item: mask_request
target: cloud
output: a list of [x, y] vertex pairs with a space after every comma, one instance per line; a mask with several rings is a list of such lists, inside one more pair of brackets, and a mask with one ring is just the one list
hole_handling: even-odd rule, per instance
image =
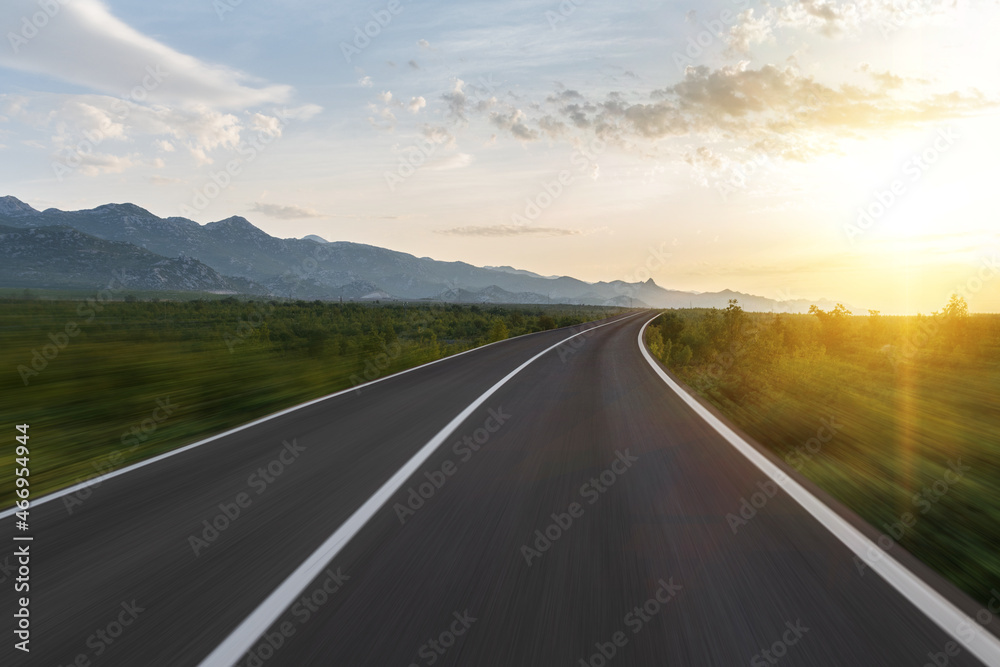
[[412, 113], [418, 113], [422, 109], [426, 107], [426, 99], [421, 96], [413, 97], [407, 105], [407, 109]]
[[[691, 136], [733, 150], [760, 152], [793, 160], [803, 160], [822, 153], [837, 153], [842, 140], [884, 135], [888, 131], [934, 124], [983, 112], [999, 104], [976, 90], [923, 95], [907, 86], [908, 81], [889, 72], [867, 72], [879, 85], [873, 88], [844, 83], [834, 88], [798, 71], [796, 67], [766, 65], [754, 70], [746, 61], [712, 70], [708, 66], [688, 67], [682, 80], [670, 87], [651, 91], [648, 96], [656, 101], [629, 101], [625, 95], [611, 92], [603, 102], [587, 102], [563, 106], [558, 113], [580, 131], [592, 133], [621, 147], [643, 151], [659, 140]], [[528, 120], [521, 115], [493, 113], [489, 119], [499, 127], [525, 126]], [[569, 135], [570, 141], [579, 141], [579, 136]], [[638, 144], [630, 138], [645, 140]]]
[[363, 87], [370, 88], [373, 84], [372, 80], [370, 76], [364, 76], [358, 80], [358, 84]]
[[[169, 151], [167, 145], [186, 148], [199, 164], [211, 164], [209, 152], [219, 148], [236, 149], [241, 139], [241, 133], [248, 129], [280, 135], [280, 125], [277, 119], [263, 114], [251, 114], [242, 119], [232, 114], [205, 108], [182, 109], [163, 106], [150, 107], [102, 95], [60, 95], [39, 93], [30, 97], [0, 95], [0, 110], [29, 127], [49, 133], [51, 144], [45, 148], [56, 151], [56, 162], [76, 161], [76, 154], [93, 149], [100, 153], [108, 153], [118, 146], [126, 145], [147, 136], [156, 148]], [[123, 160], [119, 164], [137, 166], [140, 162]]]
[[420, 68], [419, 64], [414, 60], [412, 59], [408, 61], [408, 65], [413, 69], [419, 70]]
[[135, 166], [139, 163], [137, 156], [131, 155], [121, 156], [105, 153], [92, 152], [87, 154], [78, 154], [80, 159], [79, 171], [88, 176], [95, 176], [103, 174], [120, 173]]
[[466, 109], [467, 97], [464, 91], [465, 81], [456, 78], [451, 91], [441, 96], [447, 104], [450, 116], [459, 120], [466, 120]]
[[557, 139], [564, 135], [567, 128], [566, 124], [550, 116], [545, 116], [539, 120], [538, 124], [540, 129], [553, 139]]
[[549, 227], [531, 227], [520, 225], [493, 225], [489, 226], [465, 226], [448, 229], [436, 230], [440, 234], [458, 236], [496, 237], [531, 236], [569, 236], [583, 234], [578, 230]]
[[148, 178], [149, 182], [155, 185], [168, 185], [179, 184], [184, 182], [182, 179], [170, 177], [166, 177], [158, 175], [153, 175]]
[[254, 202], [251, 211], [264, 214], [270, 217], [281, 219], [296, 219], [322, 217], [322, 214], [312, 209], [302, 207], [295, 205], [283, 205]]
[[563, 107], [562, 112], [577, 128], [586, 128], [590, 127], [591, 123], [586, 113], [592, 113], [596, 111], [598, 107], [591, 105], [571, 104]]
[[578, 90], [564, 90], [548, 97], [546, 101], [552, 103], [563, 103], [569, 101], [583, 100], [585, 98]]
[[490, 114], [490, 122], [500, 129], [508, 131], [516, 138], [522, 141], [533, 141], [539, 139], [539, 133], [528, 127], [525, 123], [526, 116], [522, 110], [518, 109], [513, 109], [505, 113], [499, 111], [495, 111]]
[[417, 41], [417, 45], [420, 47], [425, 49], [430, 47], [430, 46], [429, 42], [425, 39], [421, 39]]
[[[29, 41], [14, 48], [0, 50], [0, 65], [15, 69], [48, 76], [103, 92], [144, 102], [229, 109], [284, 103], [291, 97], [292, 87], [285, 85], [271, 85], [231, 68], [204, 62], [194, 57], [177, 51], [139, 32], [112, 15], [108, 8], [98, 0], [75, 0], [68, 3], [58, 2], [59, 12]], [[22, 17], [37, 13], [40, 5], [30, 0], [5, 0], [0, 6], [0, 25], [19, 25]]]
[[880, 72], [874, 71], [868, 63], [862, 63], [858, 69], [863, 72], [867, 73], [871, 78], [885, 88], [900, 88], [904, 83], [903, 77], [893, 74], [888, 71]]
[[304, 121], [309, 120], [323, 111], [323, 107], [315, 104], [305, 104], [297, 107], [283, 108], [281, 113], [285, 119], [297, 121]]
[[467, 167], [473, 160], [473, 156], [465, 153], [459, 153], [428, 163], [425, 167], [430, 170], [442, 171]]
[[427, 140], [435, 144], [443, 144], [449, 148], [453, 148], [456, 143], [456, 139], [454, 135], [449, 132], [447, 128], [440, 126], [425, 125], [422, 129], [422, 134]]
[[742, 54], [748, 53], [751, 46], [755, 44], [774, 40], [772, 33], [772, 21], [767, 15], [756, 19], [752, 16], [754, 10], [750, 8], [740, 14], [737, 23], [731, 27], [726, 36], [727, 49], [729, 53]]

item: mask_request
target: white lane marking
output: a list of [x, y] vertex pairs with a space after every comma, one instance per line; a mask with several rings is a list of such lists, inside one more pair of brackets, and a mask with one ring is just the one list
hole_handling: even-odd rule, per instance
[[[652, 357], [643, 343], [643, 334], [653, 317], [640, 328], [638, 343], [643, 356], [654, 370], [673, 391], [737, 450], [782, 488], [812, 516], [932, 621], [987, 665], [1000, 665], [1000, 641], [917, 576], [881, 549], [876, 544], [793, 479], [709, 411], [665, 373]], [[973, 635], [971, 640], [965, 639], [969, 634]]]
[[199, 667], [230, 667], [252, 648], [254, 643], [284, 612], [309, 584], [376, 513], [405, 483], [448, 437], [494, 393], [534, 361], [571, 339], [599, 328], [625, 320], [642, 313], [635, 313], [626, 317], [593, 327], [572, 335], [536, 354], [509, 373], [471, 403], [434, 436], [362, 505], [316, 550], [283, 582], [208, 656], [201, 662]]
[[[497, 341], [407, 369], [346, 389], [290, 407], [194, 443], [158, 455], [46, 495], [31, 500], [32, 507], [99, 485], [107, 480], [155, 463], [246, 429], [306, 407], [352, 392], [361, 390], [374, 384], [400, 376], [442, 362], [501, 343], [545, 332], [534, 332], [508, 339]], [[0, 520], [12, 515], [18, 510], [15, 506], [0, 512]], [[626, 319], [634, 314], [619, 319]]]

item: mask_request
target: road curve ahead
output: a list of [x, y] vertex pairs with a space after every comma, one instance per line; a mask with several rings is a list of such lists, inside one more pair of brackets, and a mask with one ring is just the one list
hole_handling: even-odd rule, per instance
[[[301, 407], [104, 481], [88, 493], [57, 497], [32, 509], [31, 654], [15, 651], [9, 639], [0, 649], [1, 665], [257, 666], [584, 665], [981, 665], [968, 644], [945, 630], [871, 568], [860, 567], [851, 550], [675, 394], [644, 356], [636, 340], [650, 313], [526, 336], [495, 344]], [[3, 519], [0, 538], [11, 545], [13, 521]], [[14, 608], [12, 586], [3, 586], [3, 609]], [[726, 517], [742, 512], [751, 517], [738, 524]]]

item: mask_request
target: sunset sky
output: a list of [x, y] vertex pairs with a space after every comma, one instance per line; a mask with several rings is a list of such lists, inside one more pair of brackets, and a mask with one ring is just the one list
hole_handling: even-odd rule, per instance
[[976, 311], [1000, 311], [1000, 207], [997, 203], [1000, 3], [995, 2], [677, 2], [377, 0], [370, 2], [183, 0], [165, 4], [119, 0], [6, 0], [0, 8], [0, 190], [41, 208], [82, 209], [110, 202], [133, 202], [161, 216], [185, 215], [203, 223], [240, 214], [272, 235], [363, 242], [437, 259], [503, 265], [594, 281], [641, 278], [652, 248], [673, 254], [651, 277], [663, 287], [703, 292], [728, 288], [774, 298], [829, 298], [890, 313], [931, 312], [958, 290]]

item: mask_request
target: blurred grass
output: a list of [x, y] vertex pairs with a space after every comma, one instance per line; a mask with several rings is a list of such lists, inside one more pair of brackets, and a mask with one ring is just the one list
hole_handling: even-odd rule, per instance
[[[328, 393], [510, 336], [611, 316], [616, 309], [564, 306], [493, 307], [429, 304], [386, 305], [223, 300], [101, 302], [0, 298], [0, 354], [5, 372], [0, 375], [1, 413], [12, 443], [0, 453], [0, 507], [13, 505], [15, 424], [29, 424], [31, 498], [40, 496]], [[40, 352], [72, 322], [80, 329], [37, 375], [28, 375], [26, 387], [20, 371], [31, 367], [34, 350]], [[169, 417], [157, 410], [159, 399], [175, 406]], [[142, 441], [130, 430], [135, 426]]]
[[[1000, 583], [1000, 315], [913, 317], [846, 317], [833, 328], [820, 317], [692, 310], [667, 313], [658, 320], [654, 339], [670, 368], [747, 432], [885, 534], [908, 512], [916, 518], [896, 542], [982, 603]], [[841, 426], [835, 436], [811, 455], [805, 445], [831, 417]], [[958, 481], [945, 486], [949, 460], [970, 468]], [[686, 347], [697, 353], [678, 354]]]

